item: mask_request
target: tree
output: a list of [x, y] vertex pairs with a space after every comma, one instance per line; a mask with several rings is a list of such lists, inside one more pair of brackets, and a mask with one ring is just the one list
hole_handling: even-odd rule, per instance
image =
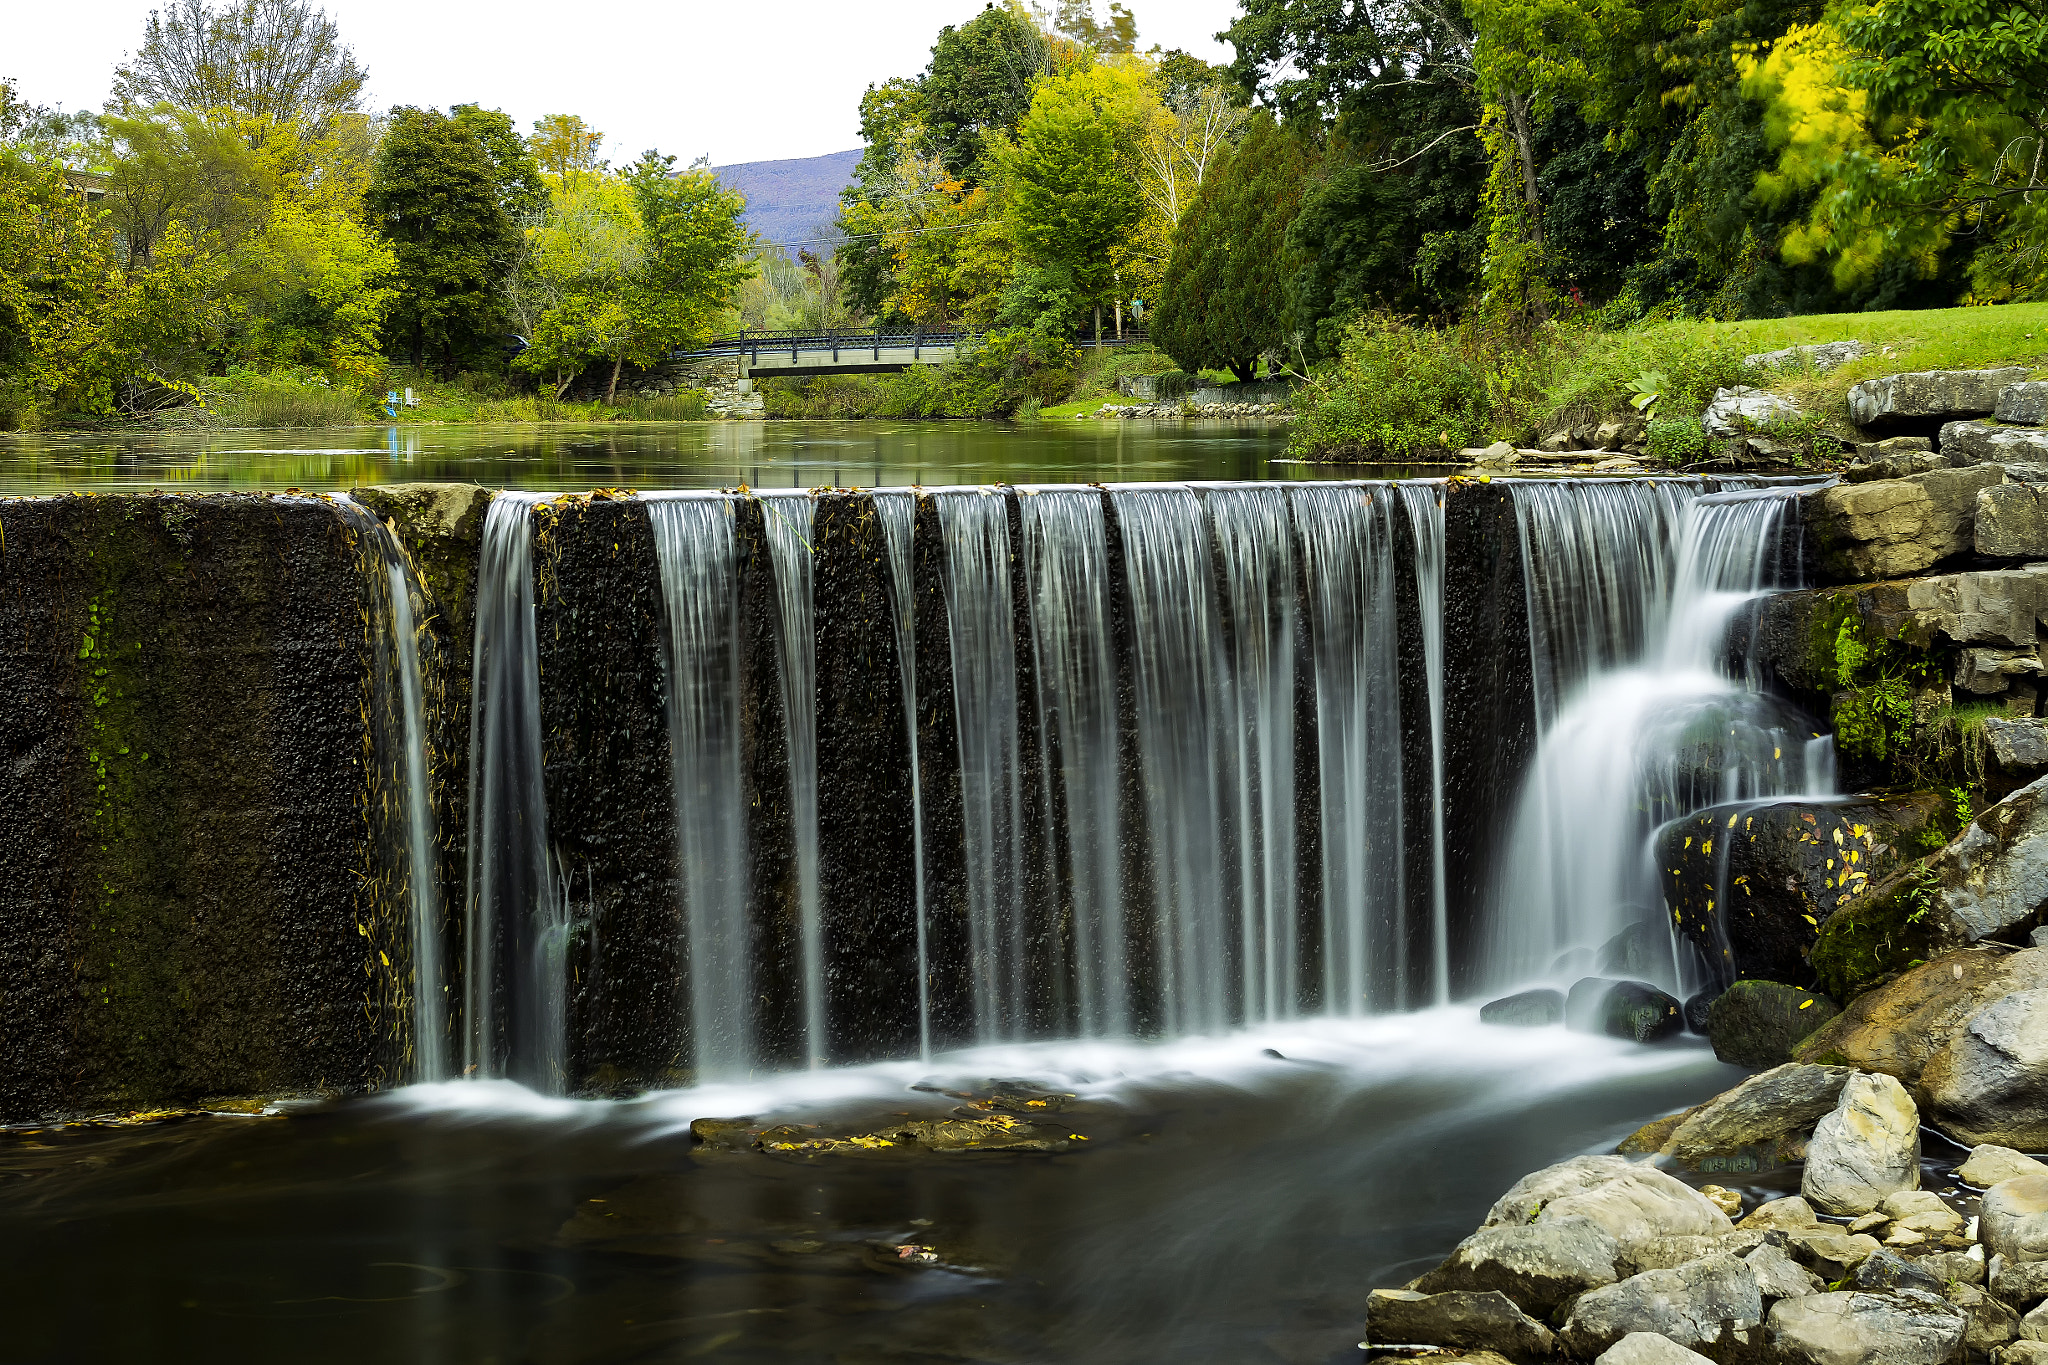
[[558, 398], [590, 363], [619, 349], [630, 329], [626, 294], [633, 272], [640, 267], [643, 248], [631, 188], [616, 175], [586, 174], [558, 180], [540, 225], [527, 231], [520, 268], [514, 273], [510, 297], [520, 328], [530, 345], [514, 362], [517, 367], [547, 378]]
[[458, 358], [482, 346], [499, 325], [503, 308], [500, 286], [513, 260], [518, 238], [506, 215], [499, 167], [469, 127], [437, 110], [402, 107], [391, 111], [390, 124], [380, 145], [365, 203], [367, 214], [396, 254], [396, 290], [387, 326], [392, 339], [408, 347], [414, 368], [423, 367], [430, 352], [439, 354], [443, 374], [452, 378]]
[[1152, 327], [1153, 338], [1184, 369], [1227, 368], [1241, 380], [1253, 379], [1259, 356], [1279, 349], [1286, 338], [1287, 231], [1299, 209], [1308, 167], [1299, 142], [1263, 112], [1255, 115], [1242, 145], [1205, 185], [1179, 226]]
[[1045, 65], [1045, 40], [1031, 21], [1016, 10], [989, 5], [967, 24], [941, 28], [929, 64], [918, 84], [919, 118], [932, 150], [954, 176], [971, 185], [979, 180], [978, 169], [991, 133], [1010, 134], [1031, 106], [1033, 81]]
[[547, 204], [548, 192], [532, 150], [504, 112], [471, 104], [451, 105], [450, 115], [454, 122], [472, 135], [490, 157], [498, 189], [500, 206], [510, 218], [517, 219], [538, 214]]
[[536, 120], [528, 144], [541, 170], [563, 181], [607, 168], [597, 154], [602, 146], [604, 135], [576, 115], [554, 114]]
[[756, 268], [742, 256], [749, 243], [743, 196], [723, 185], [707, 168], [695, 167], [678, 174], [670, 170], [674, 160], [650, 151], [628, 172], [644, 244], [642, 264], [634, 277], [630, 298], [634, 324], [632, 341], [615, 356], [610, 393], [615, 390], [620, 357], [646, 367], [673, 350], [693, 349], [709, 339], [716, 319], [738, 284]]
[[1103, 54], [1130, 54], [1136, 50], [1137, 33], [1135, 20], [1129, 8], [1114, 0], [1108, 5], [1110, 21], [1104, 25], [1095, 19], [1092, 0], [1058, 0], [1054, 22], [1054, 30]]
[[168, 10], [150, 12], [142, 46], [117, 69], [113, 103], [145, 109], [163, 103], [204, 115], [218, 111], [264, 123], [295, 121], [314, 137], [328, 133], [341, 115], [357, 110], [368, 78], [326, 14], [301, 0], [229, 0], [216, 9], [202, 0], [177, 0]]

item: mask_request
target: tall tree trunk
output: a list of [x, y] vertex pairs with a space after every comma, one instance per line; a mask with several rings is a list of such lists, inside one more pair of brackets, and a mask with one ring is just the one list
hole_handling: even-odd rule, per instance
[[1543, 218], [1534, 148], [1534, 137], [1528, 99], [1519, 91], [1509, 90], [1504, 101], [1522, 175], [1524, 200], [1529, 213], [1532, 235], [1540, 248], [1544, 242]]
[[615, 355], [610, 375], [606, 396], [607, 405], [614, 403], [618, 380], [622, 363], [622, 355]]
[[1098, 301], [1094, 308], [1093, 337], [1095, 346], [1099, 349], [1101, 338], [1101, 309]]
[[1115, 328], [1115, 336], [1120, 342], [1123, 338], [1123, 312], [1120, 296], [1114, 306]]

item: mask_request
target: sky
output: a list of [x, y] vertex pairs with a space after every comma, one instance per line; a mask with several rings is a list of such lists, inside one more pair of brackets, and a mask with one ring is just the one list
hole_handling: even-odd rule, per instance
[[[369, 77], [375, 105], [476, 103], [505, 109], [522, 128], [547, 113], [576, 113], [607, 135], [605, 154], [616, 164], [653, 146], [685, 163], [705, 154], [716, 164], [816, 156], [859, 146], [857, 101], [869, 83], [922, 70], [938, 28], [978, 14], [984, 0], [729, 0], [725, 3], [619, 0], [589, 5], [527, 0], [323, 0]], [[146, 15], [164, 0], [77, 0], [70, 4], [13, 4], [0, 41], [0, 77], [12, 77], [28, 102], [74, 109], [101, 107], [122, 55], [138, 47]], [[1228, 61], [1232, 49], [1212, 38], [1236, 13], [1236, 0], [1132, 0], [1142, 47], [1182, 48], [1211, 62]]]

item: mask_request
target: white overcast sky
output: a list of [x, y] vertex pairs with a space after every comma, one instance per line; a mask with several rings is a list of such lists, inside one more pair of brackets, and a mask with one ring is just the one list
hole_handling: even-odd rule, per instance
[[[577, 113], [607, 135], [606, 154], [619, 163], [652, 146], [687, 162], [704, 153], [716, 164], [815, 156], [858, 146], [857, 102], [868, 83], [921, 70], [938, 29], [978, 14], [985, 0], [730, 0], [726, 3], [603, 0], [599, 3], [521, 0], [327, 0], [324, 5], [369, 73], [371, 98], [380, 106], [472, 102], [505, 109], [524, 129], [543, 113]], [[54, 5], [21, 0], [0, 25], [0, 77], [12, 77], [28, 101], [74, 109], [100, 107], [120, 57], [137, 47], [151, 0], [84, 0]], [[1133, 0], [1142, 46], [1180, 47], [1215, 63], [1229, 60], [1231, 49], [1213, 38], [1236, 13], [1236, 0]]]

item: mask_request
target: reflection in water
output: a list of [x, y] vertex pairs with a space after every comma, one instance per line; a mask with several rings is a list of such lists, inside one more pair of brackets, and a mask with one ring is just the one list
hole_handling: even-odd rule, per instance
[[718, 422], [593, 426], [391, 426], [309, 431], [46, 433], [0, 435], [0, 495], [49, 494], [84, 488], [184, 491], [251, 489], [326, 491], [389, 482], [456, 481], [519, 489], [795, 488], [1203, 479], [1277, 479], [1378, 476], [1384, 469], [1307, 465], [1285, 460], [1286, 427], [1246, 421], [1130, 422], [1068, 420], [1026, 424], [990, 422]]
[[[1477, 1223], [1500, 1190], [1537, 1165], [1610, 1145], [1637, 1124], [1727, 1086], [1740, 1074], [1699, 1047], [1645, 1049], [1556, 1030], [1484, 1030], [1463, 1010], [1284, 1023], [1226, 1037], [1152, 1046], [1098, 1042], [1019, 1045], [598, 1103], [545, 1097], [504, 1082], [432, 1085], [274, 1120], [204, 1119], [141, 1128], [0, 1134], [0, 1278], [13, 1302], [42, 1310], [10, 1317], [11, 1359], [247, 1359], [251, 1342], [288, 1342], [292, 1358], [315, 1361], [809, 1361], [1314, 1362], [1354, 1359], [1367, 1289], [1408, 1280]], [[939, 1117], [958, 1101], [940, 1092], [1020, 1076], [1079, 1097], [1059, 1117], [1090, 1141], [1063, 1155], [940, 1154], [810, 1158], [692, 1146], [691, 1118], [754, 1113], [793, 1119]]]

